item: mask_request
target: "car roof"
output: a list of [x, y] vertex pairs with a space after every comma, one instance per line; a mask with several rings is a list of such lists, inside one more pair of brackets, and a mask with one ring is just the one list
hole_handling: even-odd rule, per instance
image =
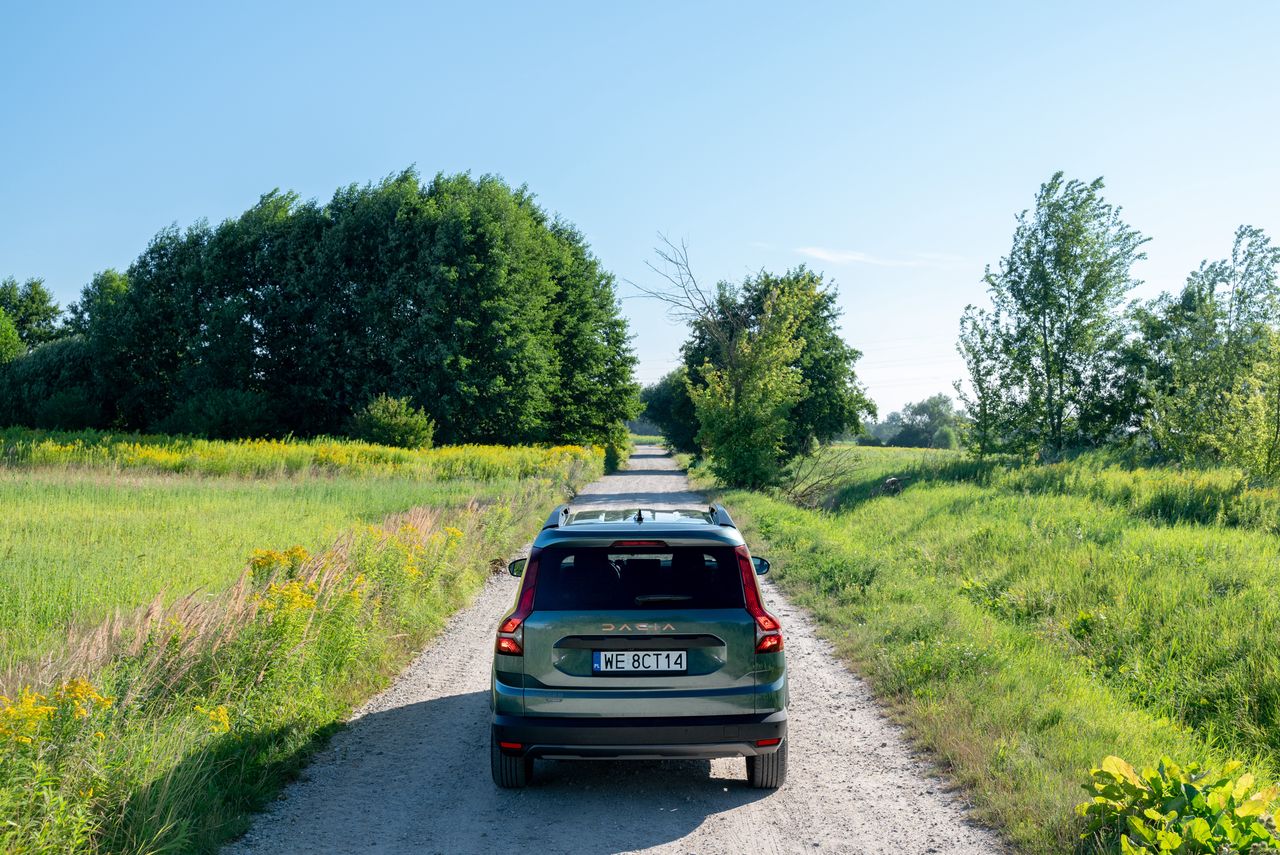
[[722, 505], [697, 508], [664, 507], [660, 508], [626, 507], [613, 504], [598, 507], [562, 505], [553, 511], [534, 543], [535, 547], [560, 546], [608, 546], [618, 541], [657, 541], [670, 546], [719, 544], [729, 546], [743, 545], [744, 539]]

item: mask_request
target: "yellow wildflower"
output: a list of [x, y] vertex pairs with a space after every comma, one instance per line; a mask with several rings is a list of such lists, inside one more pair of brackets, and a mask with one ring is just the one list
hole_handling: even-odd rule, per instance
[[231, 728], [230, 715], [227, 705], [221, 705], [211, 708], [195, 705], [195, 712], [207, 719], [211, 732], [220, 734], [229, 732]]
[[315, 594], [318, 589], [316, 584], [312, 583], [304, 587], [301, 582], [294, 580], [281, 585], [272, 583], [264, 594], [257, 598], [257, 603], [260, 610], [271, 612], [278, 611], [286, 613], [314, 608], [316, 604]]
[[273, 550], [255, 549], [250, 559], [250, 567], [256, 573], [272, 569], [279, 564], [283, 563], [284, 557], [280, 552]]
[[95, 706], [100, 707], [109, 707], [114, 700], [100, 694], [88, 681], [77, 678], [65, 683], [56, 690], [52, 700], [60, 706], [68, 702], [74, 705], [73, 714], [76, 718], [84, 718], [91, 714]]
[[39, 733], [42, 725], [50, 719], [56, 711], [56, 706], [49, 704], [47, 697], [24, 687], [20, 692], [16, 701], [0, 695], [0, 738], [7, 738], [22, 743], [31, 743]]

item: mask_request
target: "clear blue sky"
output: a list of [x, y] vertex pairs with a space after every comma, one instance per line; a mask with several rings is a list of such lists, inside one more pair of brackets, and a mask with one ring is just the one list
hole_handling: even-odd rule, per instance
[[[963, 305], [985, 300], [980, 274], [1008, 249], [1014, 216], [1053, 171], [1107, 180], [1108, 194], [1152, 240], [1142, 293], [1175, 288], [1202, 258], [1226, 256], [1235, 226], [1249, 222], [1280, 236], [1280, 3], [831, 3], [473, 4], [465, 11], [413, 3], [5, 4], [0, 21], [0, 275], [42, 276], [65, 305], [97, 269], [127, 266], [160, 227], [238, 214], [275, 186], [326, 200], [338, 185], [374, 180], [415, 163], [421, 171], [495, 173], [534, 190], [543, 205], [577, 223], [619, 279], [650, 281], [644, 265], [659, 231], [689, 242], [698, 275], [708, 281], [809, 262], [839, 283], [847, 338], [866, 353], [859, 371], [883, 412], [949, 387], [963, 372], [953, 346]], [[626, 298], [644, 382], [671, 368], [683, 334], [650, 302]]]

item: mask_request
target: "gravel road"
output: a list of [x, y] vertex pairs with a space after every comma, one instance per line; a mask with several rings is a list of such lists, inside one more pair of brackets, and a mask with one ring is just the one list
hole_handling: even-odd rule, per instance
[[[227, 853], [490, 853], [496, 851], [599, 853], [636, 852], [689, 853], [988, 853], [1005, 851], [997, 835], [967, 821], [963, 804], [907, 745], [899, 729], [880, 713], [865, 682], [841, 666], [806, 616], [768, 585], [765, 594], [784, 627], [791, 681], [790, 762], [787, 785], [773, 792], [749, 789], [742, 760], [590, 762], [538, 761], [534, 786], [522, 791], [501, 791], [492, 784], [488, 766], [488, 690], [493, 628], [514, 597], [515, 579], [493, 576], [472, 606], [454, 616], [446, 629], [387, 690], [362, 707], [305, 772]], [[597, 481], [580, 492], [575, 504], [705, 505], [662, 449], [641, 445], [627, 470]]]

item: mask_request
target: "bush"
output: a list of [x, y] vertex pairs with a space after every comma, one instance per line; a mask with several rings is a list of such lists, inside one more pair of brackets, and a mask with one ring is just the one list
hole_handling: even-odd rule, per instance
[[1202, 769], [1194, 763], [1184, 770], [1165, 757], [1155, 770], [1145, 769], [1140, 775], [1121, 758], [1109, 756], [1091, 774], [1091, 781], [1084, 787], [1094, 797], [1079, 806], [1078, 812], [1089, 821], [1083, 838], [1094, 843], [1097, 851], [1109, 853], [1272, 853], [1280, 851], [1280, 838], [1275, 837], [1273, 806], [1279, 794], [1276, 787], [1257, 789], [1251, 773], [1232, 777], [1242, 764], [1228, 763], [1220, 770]]
[[199, 436], [215, 439], [231, 439], [270, 436], [278, 422], [275, 409], [266, 395], [260, 392], [236, 389], [211, 389], [192, 396], [181, 402], [170, 416], [155, 426], [157, 433]]
[[931, 441], [931, 447], [943, 449], [958, 449], [960, 446], [958, 434], [954, 428], [949, 426], [942, 426], [934, 434]]
[[94, 376], [92, 352], [84, 337], [76, 335], [43, 344], [7, 364], [0, 379], [0, 425], [20, 425], [73, 430], [107, 425], [107, 414], [100, 390]]
[[431, 448], [436, 425], [423, 409], [414, 407], [409, 398], [394, 398], [382, 394], [369, 403], [353, 420], [353, 432], [357, 438], [376, 444], [415, 449]]
[[633, 449], [633, 441], [625, 425], [619, 422], [610, 431], [605, 444], [605, 451], [604, 464], [606, 472], [613, 472], [622, 468], [626, 463]]

